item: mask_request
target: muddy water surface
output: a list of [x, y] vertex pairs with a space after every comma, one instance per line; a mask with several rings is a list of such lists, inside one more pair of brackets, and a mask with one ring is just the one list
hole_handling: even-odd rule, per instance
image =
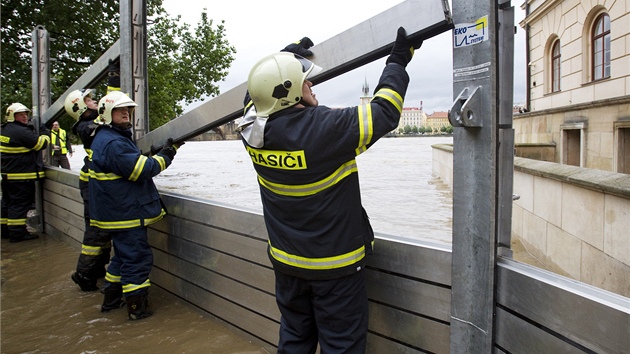
[[240, 335], [213, 318], [156, 286], [150, 287], [150, 303], [155, 315], [139, 321], [129, 321], [126, 317], [126, 309], [122, 308], [108, 313], [101, 313], [102, 294], [98, 292], [84, 293], [71, 281], [70, 276], [76, 265], [79, 250], [50, 236], [44, 236], [37, 240], [13, 244], [3, 239], [1, 245], [1, 306], [0, 310], [1, 322], [0, 336], [1, 340], [1, 353], [217, 353], [234, 353], [249, 354], [268, 353], [264, 349]]

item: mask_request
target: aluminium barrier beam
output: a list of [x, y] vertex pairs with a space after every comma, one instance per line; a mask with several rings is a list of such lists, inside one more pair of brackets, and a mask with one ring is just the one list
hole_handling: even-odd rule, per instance
[[[428, 39], [453, 28], [448, 2], [444, 0], [407, 0], [329, 39], [309, 49], [314, 53], [312, 61], [323, 69], [321, 73], [309, 80], [315, 85], [321, 83], [390, 54], [396, 29], [403, 25], [412, 39]], [[229, 122], [242, 116], [243, 101], [246, 91], [246, 83], [243, 83], [156, 129], [137, 140], [138, 147], [144, 152], [150, 151], [152, 147], [159, 148], [171, 137], [177, 142], [187, 140]], [[357, 36], [362, 41], [356, 41]]]

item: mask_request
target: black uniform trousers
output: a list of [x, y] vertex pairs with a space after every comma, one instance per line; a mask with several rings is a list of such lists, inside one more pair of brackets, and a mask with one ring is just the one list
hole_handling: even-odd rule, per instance
[[326, 280], [307, 280], [291, 276], [275, 271], [276, 281], [276, 299], [281, 315], [280, 337], [278, 347], [278, 353], [315, 353], [319, 341], [321, 354], [342, 353], [364, 353], [366, 349], [366, 343], [368, 324], [368, 304], [364, 269], [353, 274], [342, 278]]
[[85, 229], [82, 244], [82, 250], [78, 260], [76, 271], [91, 279], [97, 279], [105, 276], [105, 266], [110, 262], [111, 250], [112, 246], [110, 232], [90, 225], [89, 202], [89, 193], [88, 182], [80, 181], [79, 184], [81, 196], [84, 204], [84, 215]]
[[113, 283], [113, 279], [119, 278], [123, 288], [123, 293], [125, 297], [143, 294], [147, 292], [150, 285], [149, 275], [153, 266], [153, 257], [152, 250], [148, 242], [147, 227], [142, 227], [120, 231], [112, 231], [110, 234], [112, 238], [114, 249], [114, 254], [107, 269], [106, 281]]
[[10, 180], [3, 178], [1, 182], [2, 195], [1, 208], [1, 216], [3, 221], [2, 226], [2, 237], [14, 240], [18, 240], [29, 234], [26, 227], [27, 214], [30, 209], [34, 208], [35, 200], [35, 180]]

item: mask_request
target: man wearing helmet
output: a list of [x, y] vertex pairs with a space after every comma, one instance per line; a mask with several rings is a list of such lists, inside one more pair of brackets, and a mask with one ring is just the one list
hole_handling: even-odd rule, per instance
[[2, 124], [0, 141], [2, 204], [1, 202], [2, 238], [9, 238], [11, 242], [19, 242], [37, 238], [38, 235], [29, 233], [26, 227], [27, 213], [33, 206], [35, 202], [35, 181], [45, 177], [42, 158], [40, 151], [46, 147], [50, 140], [48, 129], [44, 126], [40, 127], [39, 135], [29, 121], [30, 109], [20, 103], [13, 103], [6, 109], [6, 123]]
[[[85, 226], [81, 252], [77, 262], [76, 271], [71, 275], [71, 279], [84, 291], [98, 291], [97, 280], [105, 276], [105, 266], [109, 263], [111, 252], [111, 238], [108, 232], [90, 225], [89, 189], [88, 184], [92, 152], [91, 147], [94, 137], [93, 133], [96, 127], [94, 120], [98, 118], [97, 103], [92, 97], [93, 89], [82, 89], [73, 91], [66, 97], [64, 107], [66, 111], [76, 122], [72, 128], [73, 133], [79, 136], [83, 144], [86, 154], [79, 178], [79, 187], [84, 206], [84, 216]], [[118, 62], [110, 60], [108, 71], [108, 92], [120, 90], [119, 66]], [[123, 303], [109, 305], [118, 309]]]
[[269, 237], [268, 254], [276, 274], [276, 299], [281, 315], [278, 353], [315, 353], [318, 343], [322, 352], [365, 353], [368, 322], [368, 305], [364, 271], [366, 256], [372, 253], [374, 236], [366, 211], [362, 208], [357, 166], [355, 157], [370, 147], [380, 138], [398, 126], [409, 78], [405, 69], [413, 54], [414, 47], [418, 48], [423, 42], [411, 43], [401, 27], [378, 84], [373, 100], [360, 106], [337, 109], [319, 106], [309, 78], [318, 71], [318, 67], [288, 46], [283, 52], [267, 56], [254, 65], [249, 75], [244, 118], [239, 127], [243, 141], [257, 172], [265, 222]]
[[103, 97], [98, 104], [99, 117], [95, 122], [99, 124], [92, 145], [92, 168], [89, 181], [90, 224], [111, 234], [115, 251], [105, 276], [103, 311], [108, 311], [120, 306], [122, 296], [127, 304], [128, 318], [134, 320], [145, 318], [153, 314], [148, 308], [148, 289], [150, 285], [149, 275], [153, 262], [152, 252], [147, 240], [147, 226], [159, 221], [165, 214], [157, 189], [152, 179], [171, 164], [178, 148], [177, 144], [167, 143], [158, 154], [150, 157], [142, 155], [132, 139], [131, 122], [133, 111], [137, 104], [121, 91], [114, 91]]

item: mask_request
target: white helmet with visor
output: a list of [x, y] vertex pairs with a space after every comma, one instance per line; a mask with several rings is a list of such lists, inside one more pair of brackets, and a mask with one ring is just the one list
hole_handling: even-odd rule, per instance
[[83, 113], [89, 108], [85, 102], [86, 97], [91, 97], [93, 90], [91, 89], [81, 89], [72, 91], [65, 99], [64, 107], [68, 115], [69, 115], [74, 119], [78, 121]]
[[24, 105], [20, 103], [13, 103], [7, 108], [6, 113], [6, 117], [5, 117], [7, 122], [14, 122], [15, 120], [15, 113], [23, 112], [27, 112], [29, 113], [32, 111], [29, 109]]
[[111, 124], [112, 120], [112, 110], [116, 108], [125, 107], [131, 107], [129, 112], [130, 116], [133, 114], [133, 109], [138, 106], [135, 102], [124, 93], [120, 91], [112, 91], [101, 99], [98, 104], [98, 109], [99, 117], [94, 121], [98, 124]]
[[318, 74], [322, 69], [309, 60], [296, 54], [288, 52], [281, 52], [267, 56], [256, 63], [249, 73], [247, 88], [256, 109], [257, 116], [262, 117], [267, 117], [272, 114], [279, 111], [292, 106], [300, 102], [302, 98], [302, 87], [305, 80]]

